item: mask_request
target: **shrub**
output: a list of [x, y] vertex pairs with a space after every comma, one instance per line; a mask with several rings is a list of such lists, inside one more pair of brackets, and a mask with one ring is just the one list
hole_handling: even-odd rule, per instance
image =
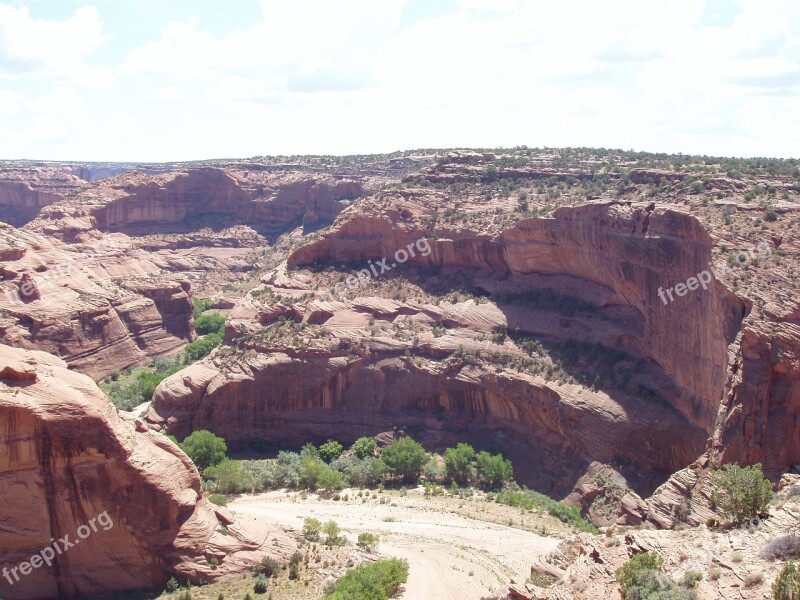
[[777, 537], [767, 544], [761, 554], [763, 559], [770, 560], [786, 560], [792, 558], [796, 558], [800, 557], [800, 535], [793, 534]]
[[337, 458], [343, 453], [343, 445], [337, 441], [330, 440], [319, 447], [319, 455], [321, 459], [328, 463], [329, 463]]
[[378, 535], [366, 532], [359, 534], [357, 544], [358, 546], [366, 551], [372, 552], [377, 545], [379, 541], [379, 537]]
[[503, 489], [493, 496], [498, 503], [520, 507], [530, 510], [536, 507], [546, 510], [549, 514], [570, 525], [582, 531], [596, 533], [597, 528], [583, 518], [578, 507], [566, 505], [563, 501], [558, 501], [538, 492], [525, 488], [520, 489], [514, 485], [511, 489]]
[[187, 360], [189, 362], [198, 361], [211, 353], [211, 351], [221, 344], [223, 339], [221, 335], [217, 333], [212, 333], [202, 337], [187, 345], [185, 349]]
[[204, 472], [204, 477], [213, 483], [213, 489], [216, 493], [231, 494], [245, 493], [253, 490], [253, 480], [251, 474], [244, 467], [241, 461], [233, 460], [227, 458], [215, 466], [208, 467]]
[[688, 588], [694, 588], [697, 584], [697, 583], [703, 579], [702, 573], [695, 571], [689, 570], [684, 573], [683, 580], [683, 585]]
[[774, 600], [798, 600], [800, 597], [800, 573], [793, 562], [789, 561], [784, 566], [773, 584], [772, 589]]
[[322, 523], [318, 520], [314, 518], [307, 518], [304, 520], [303, 533], [304, 537], [309, 541], [315, 542], [319, 541], [321, 530], [322, 532]]
[[320, 457], [319, 450], [312, 443], [308, 442], [301, 448], [300, 456], [304, 458], [307, 457], [318, 458]]
[[213, 304], [213, 301], [206, 299], [194, 298], [193, 301], [194, 308], [193, 311], [193, 317], [196, 319], [200, 318], [204, 312], [210, 308]]
[[424, 448], [417, 442], [409, 437], [405, 437], [393, 442], [382, 450], [381, 455], [384, 462], [394, 475], [406, 481], [418, 478], [420, 473], [428, 458]]
[[211, 314], [209, 315], [203, 315], [195, 320], [195, 331], [200, 335], [205, 335], [213, 333], [224, 335], [225, 319], [222, 315], [216, 314]]
[[345, 540], [340, 535], [341, 529], [335, 521], [329, 520], [323, 526], [322, 531], [325, 535], [324, 543], [328, 546], [336, 546], [343, 545]]
[[713, 474], [714, 489], [712, 493], [712, 499], [725, 515], [737, 522], [752, 518], [765, 511], [773, 495], [771, 483], [763, 476], [760, 463], [749, 467], [741, 467], [736, 464], [727, 464]]
[[348, 600], [356, 598], [364, 600], [386, 600], [394, 596], [399, 590], [400, 586], [406, 582], [408, 577], [408, 564], [404, 561], [392, 559], [359, 566], [345, 574], [337, 583], [334, 591], [326, 596], [323, 600]]
[[361, 437], [352, 444], [351, 449], [352, 451], [358, 458], [363, 459], [373, 456], [377, 448], [377, 443], [375, 439], [370, 437]]
[[346, 481], [350, 486], [359, 487], [372, 487], [380, 483], [385, 476], [387, 471], [387, 467], [381, 459], [370, 457], [360, 459], [355, 456], [337, 459], [331, 466], [342, 473]]
[[180, 586], [179, 582], [177, 581], [175, 577], [171, 577], [167, 582], [165, 588], [166, 592], [172, 593], [178, 590]]
[[281, 568], [281, 564], [270, 557], [265, 557], [253, 567], [253, 573], [256, 575], [262, 575], [268, 578], [270, 577], [277, 576]]
[[302, 464], [300, 468], [299, 475], [300, 482], [303, 487], [312, 490], [316, 490], [321, 475], [324, 470], [330, 468], [318, 458], [314, 458], [309, 456], [302, 457]]
[[513, 480], [513, 468], [511, 462], [503, 458], [502, 454], [492, 455], [485, 451], [481, 451], [476, 457], [478, 478], [490, 489], [497, 489], [501, 488], [508, 482]]
[[254, 587], [254, 592], [258, 594], [263, 594], [267, 592], [268, 588], [268, 582], [267, 578], [263, 575], [259, 575], [255, 578]]
[[218, 506], [224, 507], [228, 505], [229, 500], [226, 496], [219, 494], [210, 494], [207, 498], [210, 502]]
[[448, 476], [453, 480], [460, 484], [467, 484], [472, 480], [474, 471], [473, 464], [476, 454], [474, 449], [471, 445], [464, 443], [460, 443], [454, 448], [447, 448], [444, 455], [445, 465]]
[[220, 463], [226, 458], [227, 446], [224, 438], [217, 436], [211, 432], [206, 430], [199, 430], [194, 432], [186, 438], [179, 445], [181, 449], [185, 452], [201, 472], [210, 466], [216, 465]]
[[330, 467], [327, 466], [320, 471], [317, 483], [317, 488], [330, 491], [339, 490], [345, 487], [344, 478], [340, 472]]
[[[620, 585], [620, 591], [623, 598], [627, 600], [636, 598], [633, 592], [634, 588], [640, 588], [652, 585], [656, 579], [652, 574], [659, 574], [663, 564], [663, 560], [659, 555], [648, 552], [642, 552], [635, 555], [616, 571], [615, 576], [617, 581]], [[653, 592], [661, 588], [659, 587], [653, 587]]]
[[771, 208], [765, 211], [764, 216], [764, 220], [771, 222], [777, 221], [777, 220], [779, 216], [777, 212], [773, 209]]

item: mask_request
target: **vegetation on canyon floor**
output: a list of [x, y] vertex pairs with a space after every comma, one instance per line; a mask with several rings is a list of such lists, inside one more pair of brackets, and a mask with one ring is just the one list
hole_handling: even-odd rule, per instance
[[97, 384], [105, 393], [117, 409], [129, 411], [146, 402], [151, 400], [156, 389], [163, 380], [180, 371], [188, 365], [205, 357], [224, 340], [225, 317], [218, 313], [207, 312], [212, 303], [207, 300], [194, 298], [194, 323], [195, 331], [199, 337], [194, 341], [186, 345], [182, 352], [171, 358], [162, 358], [154, 360], [146, 366], [116, 372]]
[[579, 509], [517, 484], [514, 480], [512, 463], [501, 455], [476, 450], [466, 442], [445, 450], [443, 454], [429, 453], [411, 437], [403, 437], [380, 449], [373, 438], [365, 437], [359, 439], [345, 452], [342, 443], [332, 440], [318, 447], [308, 442], [299, 453], [283, 451], [274, 459], [240, 461], [225, 457], [225, 440], [207, 431], [196, 431], [179, 444], [203, 473], [205, 489], [212, 495], [208, 497], [218, 503], [225, 503], [225, 495], [284, 489], [314, 491], [318, 490], [337, 498], [338, 492], [346, 487], [370, 489], [385, 486], [423, 485], [427, 494], [435, 495], [447, 493], [455, 495], [472, 494], [474, 489], [480, 490], [486, 500], [527, 510], [539, 509], [580, 531], [597, 532], [596, 527], [584, 519]]

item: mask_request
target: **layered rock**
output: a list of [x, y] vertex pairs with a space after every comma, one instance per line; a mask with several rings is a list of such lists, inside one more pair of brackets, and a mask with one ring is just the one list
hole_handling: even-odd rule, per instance
[[[196, 583], [232, 577], [249, 569], [252, 563], [268, 555], [282, 560], [296, 548], [295, 540], [281, 529], [241, 519], [208, 503], [202, 493], [200, 477], [190, 460], [167, 438], [136, 423], [124, 421], [88, 377], [68, 370], [65, 363], [52, 355], [0, 346], [0, 489], [3, 501], [0, 507], [0, 567], [8, 570], [9, 578], [0, 579], [2, 598], [19, 599], [79, 598], [139, 589], [161, 588], [170, 576]], [[48, 565], [39, 562], [39, 568], [20, 570], [19, 565], [63, 538], [74, 546], [60, 546]]]
[[[497, 236], [425, 230], [416, 224], [425, 216], [396, 206], [396, 219], [343, 215], [329, 234], [293, 252], [288, 265], [367, 265], [385, 256], [391, 264], [399, 248], [417, 255], [408, 261], [423, 271], [418, 285], [447, 295], [448, 273], [460, 273], [489, 302], [461, 301], [451, 307], [431, 296], [427, 301], [390, 301], [365, 291], [317, 293], [317, 300], [264, 305], [259, 299], [263, 292], [302, 295], [324, 286], [324, 272], [276, 275], [230, 315], [228, 347], [207, 361], [169, 378], [158, 390], [147, 418], [158, 426], [182, 436], [194, 429], [209, 428], [238, 444], [294, 445], [335, 436], [343, 441], [401, 426], [435, 446], [466, 438], [519, 459], [519, 478], [547, 491], [566, 494], [592, 460], [624, 463], [639, 493], [648, 493], [671, 473], [690, 464], [703, 450], [713, 430], [727, 371], [727, 350], [744, 312], [744, 304], [718, 282], [686, 299], [683, 311], [668, 312], [658, 295], [658, 286], [687, 279], [708, 264], [712, 242], [699, 223], [688, 215], [651, 206], [606, 203], [556, 211], [551, 219], [526, 219]], [[526, 339], [543, 341], [543, 352], [525, 352]], [[513, 340], [488, 341], [500, 327], [511, 333]], [[603, 363], [609, 381], [590, 380]], [[563, 382], [553, 381], [557, 367], [563, 369]]]
[[63, 245], [37, 234], [5, 226], [0, 228], [0, 253], [5, 259], [0, 267], [0, 335], [4, 343], [23, 348], [44, 350], [60, 356], [71, 366], [99, 379], [119, 369], [149, 361], [153, 357], [173, 353], [193, 339], [191, 290], [188, 282], [160, 276], [160, 268], [145, 256], [138, 259], [124, 239], [107, 238], [100, 243], [79, 247]]

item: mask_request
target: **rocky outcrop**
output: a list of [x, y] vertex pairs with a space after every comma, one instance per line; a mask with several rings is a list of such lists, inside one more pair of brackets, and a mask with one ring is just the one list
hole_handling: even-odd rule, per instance
[[4, 343], [23, 348], [44, 350], [60, 356], [72, 367], [97, 378], [102, 378], [117, 370], [147, 362], [154, 357], [174, 353], [193, 338], [191, 290], [188, 282], [160, 276], [160, 269], [152, 261], [129, 254], [129, 246], [120, 240], [106, 239], [104, 243], [79, 247], [64, 245], [34, 233], [0, 226], [0, 252], [9, 258], [0, 265], [0, 336]]
[[63, 196], [59, 194], [35, 189], [25, 182], [18, 182], [0, 181], [0, 221], [14, 226], [19, 227], [34, 219], [42, 208], [64, 200]]
[[[280, 529], [236, 517], [228, 511], [214, 507], [203, 496], [199, 474], [187, 457], [168, 439], [137, 424], [124, 421], [88, 377], [68, 370], [65, 363], [52, 355], [0, 346], [0, 495], [3, 499], [0, 509], [0, 567], [9, 578], [0, 578], [0, 593], [3, 598], [18, 599], [80, 598], [140, 589], [161, 588], [170, 576], [195, 583], [225, 579], [249, 570], [252, 563], [267, 555], [284, 560], [296, 547], [295, 540]], [[37, 555], [50, 559], [33, 561], [34, 569], [19, 566]], [[55, 553], [54, 540], [66, 540]]]
[[495, 237], [470, 234], [448, 235], [394, 222], [388, 219], [342, 218], [340, 225], [324, 238], [295, 251], [289, 258], [289, 265], [352, 263], [366, 264], [368, 260], [392, 255], [423, 237], [437, 237], [429, 241], [432, 251], [425, 257], [418, 252], [413, 262], [422, 266], [479, 270], [510, 275], [551, 274], [553, 291], [571, 298], [583, 290], [603, 289], [603, 295], [583, 298], [599, 309], [626, 309], [627, 331], [620, 329], [615, 346], [656, 362], [683, 389], [682, 397], [671, 399], [676, 409], [711, 433], [727, 375], [727, 350], [746, 311], [745, 304], [718, 281], [711, 281], [710, 294], [700, 288], [675, 311], [660, 299], [659, 290], [680, 283], [708, 268], [713, 243], [701, 224], [687, 214], [648, 206], [633, 207], [611, 203], [600, 203], [573, 209], [561, 208], [550, 219], [526, 219]]
[[213, 168], [203, 168], [185, 172], [154, 176], [132, 173], [109, 179], [100, 190], [101, 203], [91, 210], [100, 230], [137, 234], [159, 232], [190, 232], [206, 226], [216, 230], [239, 224], [247, 224], [266, 236], [274, 236], [300, 224], [308, 231], [330, 223], [345, 206], [342, 200], [351, 200], [363, 194], [359, 181], [320, 179], [298, 176], [269, 178], [268, 174], [250, 177]]
[[[344, 214], [330, 233], [289, 255], [289, 266], [346, 264], [355, 269], [385, 257], [394, 262], [398, 248], [416, 254], [403, 269], [418, 268], [426, 273], [415, 281], [439, 295], [448, 295], [449, 273], [467, 273], [468, 284], [489, 302], [391, 301], [360, 290], [319, 293], [313, 302], [261, 305], [258, 292], [231, 313], [228, 347], [211, 359], [170, 378], [158, 389], [148, 416], [151, 423], [182, 436], [198, 428], [209, 428], [238, 444], [288, 446], [334, 437], [345, 440], [401, 426], [435, 446], [466, 438], [520, 459], [520, 479], [552, 493], [567, 493], [593, 460], [624, 463], [638, 493], [648, 494], [671, 473], [694, 462], [713, 430], [727, 371], [727, 350], [744, 312], [744, 304], [717, 281], [687, 299], [682, 311], [666, 311], [657, 288], [695, 275], [709, 261], [712, 242], [699, 223], [687, 214], [646, 206], [606, 203], [556, 211], [551, 219], [526, 219], [496, 236], [424, 230], [398, 208], [397, 221]], [[324, 286], [322, 273], [290, 273], [265, 280], [272, 292], [307, 294]], [[525, 351], [531, 339], [545, 344], [542, 353]], [[513, 333], [501, 342], [494, 333], [500, 328]], [[535, 465], [523, 457], [540, 456]]]

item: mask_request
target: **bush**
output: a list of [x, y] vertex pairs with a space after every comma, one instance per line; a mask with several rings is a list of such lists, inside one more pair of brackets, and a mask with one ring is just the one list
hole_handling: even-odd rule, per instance
[[358, 546], [366, 551], [372, 552], [377, 545], [379, 541], [379, 537], [378, 535], [366, 532], [359, 534], [357, 544]]
[[764, 220], [771, 222], [777, 221], [777, 220], [779, 216], [777, 212], [773, 209], [771, 208], [765, 211], [764, 216]]
[[328, 463], [338, 458], [343, 453], [343, 445], [337, 441], [330, 440], [319, 447], [319, 455], [322, 460]]
[[761, 554], [762, 558], [769, 560], [786, 560], [792, 558], [800, 558], [800, 536], [796, 534], [790, 534], [783, 536], [777, 537], [767, 544]]
[[712, 499], [725, 515], [738, 523], [752, 518], [765, 511], [773, 495], [771, 483], [764, 477], [760, 463], [749, 467], [741, 467], [736, 464], [727, 464], [713, 474], [714, 489], [712, 493]]
[[355, 487], [373, 487], [380, 483], [386, 475], [387, 467], [381, 459], [370, 457], [360, 459], [355, 456], [350, 456], [345, 458], [339, 458], [331, 464], [331, 467], [342, 473], [348, 485]]
[[213, 491], [217, 493], [226, 494], [234, 494], [250, 492], [253, 488], [253, 480], [250, 472], [245, 469], [241, 461], [233, 460], [227, 458], [217, 465], [209, 467], [204, 471], [204, 477], [208, 480], [212, 482]]
[[319, 541], [322, 528], [322, 523], [318, 520], [314, 518], [307, 518], [304, 520], [303, 533], [304, 537], [309, 541], [315, 542]]
[[180, 587], [179, 583], [175, 577], [171, 577], [167, 582], [165, 588], [166, 592], [171, 593], [177, 591]]
[[267, 578], [263, 575], [259, 575], [255, 578], [254, 587], [254, 592], [258, 594], [263, 594], [267, 592], [268, 588], [268, 582]]
[[692, 588], [696, 587], [697, 583], [703, 579], [702, 573], [695, 571], [689, 570], [684, 573], [683, 580], [683, 585], [688, 588]]
[[185, 349], [187, 360], [189, 362], [197, 361], [203, 358], [209, 354], [218, 346], [222, 343], [223, 337], [217, 333], [211, 333], [196, 340], [187, 345]]
[[522, 489], [512, 485], [512, 489], [505, 489], [498, 492], [494, 497], [498, 503], [520, 507], [530, 510], [534, 508], [541, 508], [545, 510], [551, 515], [568, 524], [582, 531], [593, 533], [597, 533], [597, 528], [583, 518], [578, 507], [566, 505], [563, 501], [558, 501], [538, 492], [523, 487]]
[[468, 484], [473, 479], [474, 471], [473, 463], [476, 454], [474, 449], [471, 445], [464, 443], [460, 443], [454, 448], [447, 448], [444, 455], [445, 466], [448, 476], [453, 480], [462, 485]]
[[253, 571], [254, 575], [262, 575], [268, 578], [270, 577], [277, 576], [281, 568], [281, 564], [270, 557], [265, 557], [253, 567]]
[[[659, 555], [648, 552], [643, 552], [634, 555], [621, 567], [615, 572], [615, 577], [620, 586], [620, 592], [623, 598], [627, 600], [631, 600], [638, 597], [632, 593], [635, 588], [641, 588], [646, 585], [652, 585], [656, 578], [651, 575], [654, 573], [659, 575], [663, 564], [663, 560]], [[652, 591], [660, 590], [660, 586], [655, 586]]]
[[218, 506], [224, 507], [228, 505], [229, 500], [226, 496], [219, 494], [210, 494], [207, 498], [210, 502]]
[[330, 491], [342, 490], [345, 486], [344, 478], [340, 472], [328, 466], [325, 466], [320, 473], [317, 481], [317, 485], [319, 489]]
[[361, 437], [352, 444], [351, 449], [352, 451], [358, 458], [363, 459], [373, 456], [377, 448], [377, 443], [375, 439], [370, 437]]
[[789, 561], [784, 566], [773, 584], [772, 589], [774, 600], [796, 600], [800, 599], [800, 573], [793, 562]]
[[395, 595], [408, 578], [408, 564], [404, 561], [392, 559], [359, 566], [345, 574], [338, 582], [334, 591], [326, 596], [323, 600], [350, 600], [354, 599], [365, 600], [387, 600]]
[[213, 333], [224, 335], [224, 330], [226, 319], [222, 315], [216, 314], [212, 314], [208, 315], [203, 315], [195, 320], [195, 331], [200, 335], [205, 335]]
[[193, 298], [193, 317], [196, 319], [200, 318], [205, 311], [209, 309], [213, 305], [213, 301], [207, 299]]
[[490, 489], [500, 489], [507, 483], [513, 480], [513, 468], [511, 462], [503, 458], [502, 454], [492, 455], [486, 451], [482, 451], [476, 455], [477, 471], [478, 477], [485, 486]]
[[198, 430], [189, 435], [179, 446], [189, 457], [201, 472], [210, 466], [216, 465], [220, 463], [226, 458], [227, 446], [224, 438], [217, 436], [211, 432], [206, 430]]
[[393, 442], [382, 450], [381, 455], [384, 462], [394, 475], [405, 481], [412, 480], [418, 478], [423, 467], [428, 459], [427, 454], [422, 446], [410, 437], [405, 437]]
[[340, 536], [341, 529], [335, 521], [330, 520], [323, 525], [322, 531], [325, 535], [324, 543], [328, 546], [338, 546], [343, 545], [345, 541], [343, 537]]

